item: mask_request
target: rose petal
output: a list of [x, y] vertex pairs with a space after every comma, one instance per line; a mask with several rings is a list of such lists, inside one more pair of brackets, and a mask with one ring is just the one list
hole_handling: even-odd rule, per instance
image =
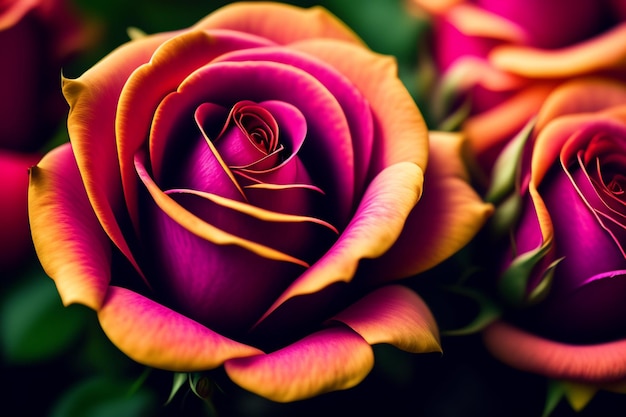
[[455, 6], [447, 11], [446, 18], [462, 33], [466, 36], [486, 38], [491, 38], [511, 43], [519, 43], [524, 44], [527, 42], [528, 34], [524, 27], [500, 15], [475, 5], [465, 3]]
[[420, 297], [407, 287], [393, 285], [383, 287], [367, 295], [335, 316], [332, 320], [343, 322], [359, 334], [370, 344], [386, 343], [391, 344], [403, 350], [415, 353], [436, 352], [441, 352], [438, 329], [434, 318], [428, 307]]
[[45, 271], [54, 281], [64, 304], [81, 303], [95, 310], [99, 309], [105, 296], [110, 279], [111, 263], [111, 243], [99, 224], [88, 199], [70, 145], [66, 144], [48, 153], [37, 166], [31, 169], [29, 192], [29, 214], [34, 244], [40, 261]]
[[592, 383], [603, 383], [623, 379], [626, 375], [626, 340], [622, 340], [606, 343], [591, 345], [571, 345], [542, 338], [512, 326], [502, 321], [498, 321], [486, 328], [483, 334], [484, 342], [492, 354], [500, 360], [513, 367], [521, 370], [546, 376], [553, 379], [561, 379]]
[[462, 130], [467, 137], [472, 148], [477, 155], [481, 162], [481, 166], [491, 167], [496, 156], [508, 140], [521, 130], [526, 123], [535, 115], [554, 87], [550, 84], [539, 84], [522, 90], [500, 104], [484, 112], [470, 117], [464, 122]]
[[322, 62], [307, 55], [283, 48], [276, 48], [269, 47], [234, 52], [220, 57], [221, 60], [238, 61], [263, 60], [282, 63], [297, 67], [312, 75], [322, 83], [338, 101], [347, 119], [352, 138], [352, 147], [354, 151], [355, 165], [355, 195], [361, 195], [365, 183], [373, 146], [373, 122], [369, 104], [364, 98], [359, 90], [340, 72]]
[[626, 36], [626, 22], [598, 36], [572, 46], [559, 49], [544, 50], [527, 47], [506, 45], [497, 47], [489, 54], [489, 60], [499, 69], [523, 76], [535, 78], [563, 78], [583, 75], [603, 70], [624, 68], [626, 60], [626, 43], [622, 41]]
[[350, 282], [353, 278], [360, 260], [366, 258], [378, 258], [394, 244], [401, 232], [407, 217], [421, 195], [423, 179], [421, 169], [415, 164], [408, 162], [400, 162], [385, 169], [371, 182], [352, 220], [336, 242], [321, 259], [304, 272], [276, 301], [261, 320], [265, 318], [286, 301], [298, 295], [315, 293], [337, 282]]
[[226, 232], [207, 223], [184, 208], [164, 192], [160, 190], [148, 173], [145, 166], [145, 155], [139, 152], [135, 159], [135, 163], [136, 171], [140, 178], [155, 202], [169, 217], [173, 219], [184, 228], [190, 232], [210, 242], [220, 245], [237, 245], [261, 256], [265, 258], [289, 262], [306, 267], [309, 267], [305, 262], [265, 246], [239, 237]]
[[145, 365], [161, 369], [180, 372], [202, 371], [216, 368], [229, 359], [261, 354], [262, 352], [255, 348], [227, 338], [207, 328], [192, 320], [132, 291], [111, 285], [102, 306], [98, 312], [98, 316], [101, 326], [108, 337], [117, 347], [134, 360]]
[[84, 182], [89, 199], [99, 221], [109, 237], [135, 267], [139, 272], [139, 268], [130, 250], [116, 217], [117, 210], [122, 203], [122, 191], [117, 161], [115, 133], [115, 111], [121, 90], [130, 73], [140, 65], [148, 61], [152, 53], [160, 44], [173, 35], [173, 33], [164, 33], [147, 37], [121, 46], [78, 78], [73, 80], [63, 78], [63, 92], [70, 106], [68, 121], [68, 129], [77, 164]]
[[424, 271], [438, 264], [455, 253], [463, 247], [473, 238], [493, 212], [493, 206], [484, 202], [469, 183], [469, 177], [461, 157], [463, 142], [462, 135], [442, 132], [430, 131], [430, 162], [425, 175], [424, 192], [421, 199], [410, 214], [400, 237], [390, 249], [380, 257], [367, 262], [364, 271], [374, 282], [382, 282], [411, 276]]
[[161, 100], [168, 94], [175, 90], [188, 75], [221, 54], [236, 49], [272, 44], [268, 41], [248, 35], [216, 31], [211, 33], [198, 30], [185, 32], [162, 43], [155, 51], [149, 62], [138, 67], [128, 78], [120, 95], [115, 122], [115, 128], [124, 195], [131, 218], [136, 226], [140, 223], [137, 203], [137, 184], [134, 169], [134, 155], [148, 137], [154, 114]]
[[480, 0], [479, 4], [482, 9], [515, 23], [524, 30], [526, 37], [526, 45], [550, 49], [561, 47], [579, 42], [595, 35], [606, 27], [605, 4], [596, 0], [578, 0], [574, 9], [569, 0], [552, 0], [548, 2], [541, 0], [510, 1], [504, 2], [497, 0]]
[[293, 66], [278, 63], [262, 61], [250, 62], [220, 62], [209, 65], [194, 73], [179, 86], [178, 91], [170, 96], [170, 100], [179, 100], [183, 103], [180, 108], [186, 108], [186, 112], [191, 112], [202, 103], [209, 102], [228, 107], [241, 100], [251, 100], [257, 102], [268, 100], [284, 101], [296, 107], [306, 118], [308, 127], [307, 150], [300, 155], [315, 185], [322, 189], [335, 204], [333, 214], [337, 218], [328, 220], [339, 226], [346, 223], [353, 209], [354, 199], [354, 160], [351, 136], [347, 121], [339, 104], [329, 91], [312, 76]]
[[280, 44], [285, 44], [303, 39], [316, 38], [328, 38], [342, 40], [361, 45], [362, 41], [350, 28], [322, 7], [315, 7], [304, 9], [290, 5], [267, 2], [231, 4], [219, 9], [197, 23], [195, 27], [205, 30], [217, 28], [234, 30], [253, 34], [269, 39]]
[[347, 389], [356, 385], [364, 379], [373, 367], [374, 355], [370, 345], [350, 329], [342, 327], [333, 327], [312, 334], [280, 350], [264, 355], [227, 360], [224, 365], [228, 376], [241, 387], [274, 401], [285, 402], [306, 399], [326, 392]]
[[543, 130], [545, 125], [558, 117], [569, 114], [582, 113], [590, 113], [600, 111], [622, 105], [626, 102], [626, 86], [622, 83], [610, 79], [594, 78], [584, 78], [574, 80], [564, 83], [554, 90], [542, 105], [537, 119], [536, 130], [538, 131]]
[[350, 44], [321, 39], [312, 39], [291, 46], [298, 50], [316, 56], [334, 67], [354, 84], [370, 104], [375, 119], [375, 142], [368, 176], [373, 177], [385, 168], [401, 161], [409, 161], [415, 163], [424, 171], [428, 155], [428, 137], [425, 123], [414, 101], [398, 77], [396, 61], [392, 57], [376, 54], [364, 48], [358, 48]]

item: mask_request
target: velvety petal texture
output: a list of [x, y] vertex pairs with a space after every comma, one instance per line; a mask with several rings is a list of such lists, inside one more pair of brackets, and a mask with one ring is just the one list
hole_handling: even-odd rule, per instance
[[[36, 250], [46, 271], [54, 280], [65, 303], [82, 303], [95, 310], [104, 332], [117, 347], [134, 360], [147, 366], [178, 372], [207, 371], [222, 367], [235, 384], [273, 401], [288, 402], [355, 386], [367, 376], [374, 364], [373, 344], [385, 343], [413, 353], [441, 352], [437, 324], [426, 303], [408, 287], [386, 284], [421, 272], [445, 260], [471, 240], [493, 208], [472, 191], [460, 157], [461, 140], [455, 136], [433, 135], [430, 142], [424, 118], [398, 76], [398, 66], [392, 57], [374, 53], [344, 24], [321, 7], [306, 9], [272, 2], [238, 2], [219, 9], [188, 29], [137, 37], [116, 49], [77, 79], [63, 78], [63, 93], [70, 106], [68, 125], [70, 143], [53, 150], [31, 172], [30, 213]], [[362, 266], [376, 263], [373, 276]]]
[[[622, 358], [624, 346], [623, 336], [626, 326], [624, 303], [626, 267], [625, 235], [626, 211], [622, 186], [625, 163], [626, 133], [626, 85], [614, 79], [584, 78], [571, 81], [556, 88], [541, 107], [523, 152], [515, 189], [521, 194], [520, 217], [513, 230], [513, 246], [508, 249], [512, 261], [507, 261], [503, 277], [510, 280], [514, 275], [522, 286], [527, 308], [488, 327], [484, 333], [486, 346], [498, 358], [510, 365], [523, 370], [542, 374], [552, 378], [579, 382], [602, 388], [604, 383], [624, 380], [626, 372]], [[509, 280], [500, 286], [511, 289], [514, 281]]]
[[[509, 85], [505, 91], [500, 84], [496, 89], [482, 76], [468, 88], [466, 78], [450, 88], [454, 91], [458, 102], [468, 99], [472, 104], [469, 117], [463, 122], [461, 128], [466, 133], [482, 169], [489, 175], [498, 153], [524, 124], [519, 122], [537, 113], [546, 94], [537, 94], [538, 88], [551, 89], [568, 78], [610, 74], [623, 79], [626, 51], [626, 45], [623, 41], [625, 26], [623, 7], [610, 0], [581, 0], [573, 11], [567, 0], [542, 1], [538, 0], [527, 1], [467, 0], [456, 1], [412, 0], [416, 5], [432, 16], [434, 25], [433, 51], [444, 81], [450, 77], [467, 58], [482, 59], [490, 69], [482, 74], [501, 72], [511, 77], [519, 77], [520, 83]], [[443, 117], [456, 110], [456, 106], [444, 109]], [[521, 102], [521, 97], [535, 96], [537, 100]]]

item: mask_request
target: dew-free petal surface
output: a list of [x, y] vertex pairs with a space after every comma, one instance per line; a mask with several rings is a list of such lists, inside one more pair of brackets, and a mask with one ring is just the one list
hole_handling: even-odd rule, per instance
[[438, 264], [455, 253], [463, 247], [473, 238], [493, 212], [493, 206], [484, 202], [469, 183], [469, 177], [461, 157], [463, 141], [461, 134], [430, 131], [430, 162], [425, 175], [423, 196], [410, 214], [398, 241], [382, 256], [371, 261], [365, 271], [370, 279], [380, 282], [407, 277], [424, 271]]
[[216, 28], [228, 29], [250, 33], [266, 38], [281, 44], [291, 43], [301, 39], [318, 38], [329, 38], [342, 40], [357, 44], [363, 43], [357, 35], [346, 25], [322, 7], [314, 7], [307, 9], [302, 9], [291, 5], [266, 2], [240, 2], [228, 5], [216, 11], [197, 23], [195, 27], [206, 30]]
[[80, 303], [96, 310], [100, 308], [110, 280], [111, 266], [111, 243], [98, 221], [87, 197], [70, 145], [65, 144], [48, 153], [37, 165], [31, 169], [29, 192], [29, 215], [33, 239], [39, 259], [45, 271], [54, 281], [64, 304]]
[[351, 388], [361, 382], [373, 368], [374, 358], [372, 348], [364, 339], [349, 328], [341, 326], [328, 328], [312, 334], [286, 347], [268, 354], [228, 360], [224, 365], [228, 376], [236, 383], [246, 389], [273, 401], [286, 402], [306, 399], [327, 392]]
[[488, 349], [496, 358], [513, 367], [525, 371], [540, 374], [555, 379], [575, 380], [580, 382], [597, 383], [609, 382], [623, 379], [626, 375], [626, 340], [622, 340], [592, 345], [572, 345], [558, 342], [543, 338], [515, 327], [502, 321], [498, 321], [485, 329], [483, 335], [484, 341]]
[[403, 350], [415, 353], [441, 352], [438, 329], [435, 319], [424, 301], [414, 292], [409, 288], [397, 285], [390, 285], [382, 287], [367, 295], [335, 316], [332, 320], [343, 322], [359, 334], [370, 344], [387, 343]]
[[98, 312], [99, 321], [104, 331], [112, 342], [121, 350], [134, 360], [145, 365], [157, 368], [180, 372], [200, 371], [216, 368], [228, 359], [261, 354], [260, 350], [225, 337], [170, 309], [135, 292], [120, 287], [110, 286], [102, 307]]

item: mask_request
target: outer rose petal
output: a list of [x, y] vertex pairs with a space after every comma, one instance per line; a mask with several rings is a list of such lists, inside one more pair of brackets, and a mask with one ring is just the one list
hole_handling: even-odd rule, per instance
[[369, 294], [335, 316], [332, 320], [342, 322], [346, 324], [359, 334], [370, 344], [386, 343], [391, 344], [403, 350], [415, 353], [434, 352], [441, 352], [438, 329], [434, 318], [428, 307], [420, 297], [407, 287], [396, 285], [383, 287]]
[[505, 46], [497, 47], [489, 54], [489, 60], [499, 69], [523, 76], [538, 78], [561, 78], [587, 74], [602, 70], [624, 68], [626, 64], [626, 43], [624, 39], [626, 35], [626, 22], [601, 35], [570, 47], [554, 50], [545, 50], [519, 46]]
[[180, 314], [134, 292], [120, 287], [110, 286], [102, 307], [98, 312], [98, 317], [104, 331], [113, 343], [135, 361], [155, 368], [183, 372], [206, 370], [218, 367], [227, 359], [262, 354], [260, 350], [229, 339]]
[[396, 61], [391, 57], [377, 54], [364, 48], [358, 48], [346, 43], [323, 39], [314, 39], [293, 44], [293, 48], [315, 56], [327, 62], [353, 82], [370, 104], [375, 120], [375, 134], [376, 138], [369, 175], [373, 176], [386, 167], [401, 161], [411, 161], [424, 170], [426, 166], [428, 155], [428, 136], [425, 123], [411, 96], [398, 78]]
[[493, 206], [484, 202], [469, 183], [469, 178], [461, 158], [462, 136], [450, 133], [430, 131], [430, 163], [426, 172], [423, 197], [411, 213], [400, 237], [389, 251], [379, 258], [372, 260], [365, 269], [372, 280], [379, 281], [386, 281], [410, 276], [424, 271], [436, 265], [455, 253], [468, 243], [480, 229], [493, 211]]
[[344, 326], [329, 328], [310, 335], [284, 348], [266, 355], [254, 356], [229, 360], [224, 364], [226, 372], [233, 381], [244, 388], [274, 401], [287, 402], [309, 398], [327, 392], [350, 388], [361, 382], [373, 368], [374, 356], [370, 345], [358, 335]]
[[307, 270], [283, 293], [263, 316], [261, 321], [287, 300], [298, 295], [315, 293], [336, 282], [350, 282], [355, 274], [359, 261], [364, 258], [377, 258], [386, 252], [397, 239], [401, 232], [405, 221], [410, 211], [414, 207], [420, 196], [423, 181], [422, 172], [418, 166], [408, 161], [394, 165], [381, 172], [370, 184], [353, 219], [336, 242], [325, 255]]
[[356, 44], [363, 45], [362, 41], [351, 29], [322, 7], [313, 7], [309, 9], [303, 9], [290, 5], [267, 2], [238, 2], [224, 7], [209, 15], [194, 26], [203, 30], [216, 28], [230, 29], [253, 34], [266, 38], [281, 44], [291, 43], [302, 39], [317, 38], [328, 38], [347, 41]]
[[88, 199], [69, 144], [65, 144], [48, 153], [37, 166], [31, 169], [29, 193], [29, 213], [34, 245], [43, 268], [54, 281], [65, 305], [77, 302], [96, 310], [100, 307], [110, 281], [111, 259], [111, 248], [110, 241], [98, 222]]
[[503, 322], [498, 321], [485, 329], [483, 335], [485, 344], [493, 355], [509, 365], [521, 370], [544, 375], [551, 378], [593, 383], [603, 383], [615, 381], [622, 379], [626, 376], [626, 339], [595, 345], [571, 345], [552, 341], [524, 331]]
[[70, 106], [68, 121], [68, 129], [77, 163], [90, 201], [102, 226], [111, 239], [127, 258], [137, 266], [115, 216], [115, 208], [121, 203], [122, 191], [117, 155], [114, 127], [115, 123], [115, 111], [121, 90], [131, 72], [140, 65], [148, 61], [154, 50], [174, 33], [164, 33], [143, 38], [123, 45], [75, 80], [63, 79], [63, 93]]
[[537, 118], [536, 131], [542, 131], [547, 123], [563, 115], [578, 113], [588, 113], [595, 112], [617, 106], [623, 105], [626, 101], [626, 86], [622, 83], [611, 79], [591, 78], [579, 78], [563, 84], [553, 91], [542, 106]]
[[39, 154], [22, 154], [0, 150], [0, 175], [3, 179], [0, 183], [0, 238], [0, 271], [16, 266], [22, 261], [29, 252], [31, 243], [27, 211], [28, 169], [37, 163], [40, 158]]

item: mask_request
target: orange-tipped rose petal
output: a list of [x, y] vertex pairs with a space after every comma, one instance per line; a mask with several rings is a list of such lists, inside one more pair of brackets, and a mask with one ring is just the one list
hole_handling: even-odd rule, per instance
[[195, 27], [203, 30], [217, 28], [234, 30], [254, 34], [281, 44], [286, 44], [303, 39], [316, 38], [328, 38], [342, 40], [361, 45], [362, 41], [351, 29], [322, 7], [313, 7], [309, 9], [302, 9], [291, 5], [268, 2], [238, 2], [224, 7], [216, 11], [197, 23]]
[[95, 310], [99, 309], [105, 296], [110, 279], [111, 261], [111, 243], [99, 224], [88, 199], [69, 144], [65, 144], [48, 153], [37, 166], [31, 169], [29, 191], [29, 214], [33, 239], [39, 259], [45, 271], [54, 281], [64, 304], [81, 303]]
[[405, 220], [419, 198], [423, 179], [421, 169], [413, 163], [405, 162], [393, 165], [381, 172], [370, 184], [353, 219], [336, 242], [322, 258], [308, 269], [283, 293], [264, 315], [261, 321], [287, 300], [298, 295], [315, 293], [334, 283], [351, 281], [356, 271], [359, 261], [364, 258], [377, 258], [386, 252], [393, 244], [401, 233]]
[[622, 340], [594, 345], [571, 345], [542, 338], [500, 321], [486, 328], [483, 334], [485, 343], [487, 347], [495, 357], [515, 368], [533, 373], [541, 374], [551, 378], [593, 383], [603, 383], [623, 379], [626, 375], [626, 340]]
[[536, 130], [541, 131], [547, 123], [561, 116], [576, 113], [589, 113], [598, 111], [626, 103], [626, 86], [618, 81], [609, 79], [585, 77], [567, 82], [561, 85], [553, 91], [542, 106], [537, 119]]
[[527, 43], [527, 36], [525, 31], [522, 27], [511, 21], [496, 14], [487, 11], [477, 6], [469, 4], [460, 4], [448, 10], [446, 18], [462, 33], [467, 36], [492, 38], [516, 44]]
[[434, 318], [428, 307], [418, 295], [407, 287], [396, 285], [389, 285], [381, 288], [369, 294], [338, 314], [332, 319], [346, 324], [359, 334], [370, 344], [388, 343], [400, 349], [414, 353], [441, 352], [438, 328]]
[[123, 235], [114, 213], [114, 208], [123, 203], [114, 129], [115, 123], [115, 111], [121, 90], [130, 73], [140, 65], [148, 61], [153, 52], [160, 44], [173, 35], [168, 33], [148, 36], [121, 46], [77, 79], [63, 79], [63, 93], [70, 106], [68, 121], [68, 129], [77, 164], [84, 182], [88, 197], [102, 226], [110, 238], [139, 271], [138, 267]]
[[462, 248], [473, 238], [493, 212], [493, 206], [484, 202], [469, 183], [469, 177], [461, 157], [463, 141], [461, 134], [431, 131], [430, 136], [430, 163], [425, 175], [424, 192], [421, 199], [409, 216], [401, 236], [391, 249], [381, 257], [371, 261], [366, 271], [374, 281], [381, 282], [407, 277], [424, 271], [438, 264], [452, 255]]
[[98, 312], [98, 318], [105, 333], [116, 346], [135, 361], [156, 368], [180, 372], [200, 371], [216, 368], [229, 359], [261, 354], [260, 350], [225, 337], [184, 316], [132, 291], [119, 287], [111, 286], [102, 307]]
[[453, 7], [459, 4], [465, 3], [468, 0], [412, 0], [418, 7], [432, 14], [442, 14], [444, 13]]
[[554, 87], [552, 84], [539, 84], [524, 89], [499, 105], [489, 110], [474, 116], [469, 117], [463, 124], [463, 130], [474, 152], [479, 155], [495, 146], [502, 145], [516, 134], [539, 110]]
[[375, 174], [386, 167], [401, 161], [410, 161], [425, 169], [428, 155], [428, 136], [426, 126], [421, 114], [407, 90], [397, 76], [398, 69], [394, 58], [374, 53], [368, 50], [345, 43], [322, 39], [316, 39], [291, 45], [293, 48], [320, 58], [331, 65], [353, 82], [370, 104], [374, 116], [378, 121], [376, 133], [381, 144], [375, 144], [371, 163], [370, 174]]
[[520, 75], [533, 78], [561, 78], [579, 76], [603, 70], [611, 69], [626, 68], [626, 23], [622, 23], [611, 30], [587, 41], [566, 48], [546, 50], [520, 46], [507, 45], [494, 48], [489, 55], [489, 59], [497, 68]]
[[228, 375], [235, 383], [248, 390], [271, 400], [281, 402], [287, 402], [305, 399], [327, 392], [351, 388], [361, 382], [373, 368], [374, 356], [370, 345], [351, 329], [342, 326], [329, 328], [310, 335], [284, 348], [269, 354], [228, 360], [224, 365]]

